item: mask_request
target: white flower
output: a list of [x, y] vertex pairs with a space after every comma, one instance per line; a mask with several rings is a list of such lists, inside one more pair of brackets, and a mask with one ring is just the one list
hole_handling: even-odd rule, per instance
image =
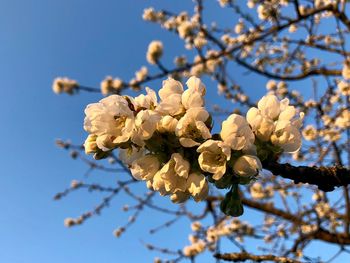
[[280, 103], [278, 99], [275, 95], [266, 95], [259, 100], [258, 104], [258, 108], [263, 116], [265, 116], [273, 120], [277, 118], [280, 112]]
[[295, 24], [291, 24], [293, 25], [290, 25], [289, 29], [288, 29], [290, 33], [293, 33], [297, 31], [298, 30], [298, 26]]
[[339, 129], [330, 128], [328, 129], [324, 129], [320, 131], [320, 136], [324, 137], [324, 140], [331, 142], [333, 142], [338, 140], [342, 137], [341, 136]]
[[171, 201], [174, 203], [182, 203], [189, 199], [190, 195], [188, 192], [176, 191], [178, 192], [173, 193], [170, 197]]
[[55, 78], [53, 84], [52, 88], [54, 92], [54, 93], [59, 94], [64, 92], [65, 93], [72, 95], [77, 87], [78, 87], [78, 83], [74, 80], [72, 80], [68, 78]]
[[280, 101], [280, 113], [278, 117], [278, 120], [287, 120], [289, 121], [293, 119], [297, 112], [294, 106], [290, 106], [289, 103], [289, 98], [288, 100], [287, 98]]
[[84, 146], [85, 152], [86, 154], [90, 154], [95, 153], [98, 149], [96, 142], [97, 137], [96, 135], [92, 135], [90, 134], [85, 141]]
[[192, 244], [183, 248], [183, 252], [184, 256], [188, 257], [192, 257], [198, 255], [198, 254], [203, 252], [204, 251], [206, 247], [206, 243], [202, 240], [195, 240], [197, 241]]
[[232, 1], [230, 0], [219, 0], [219, 1], [221, 7], [225, 7], [227, 5]]
[[254, 182], [249, 189], [250, 191], [250, 195], [251, 193], [252, 198], [257, 199], [263, 199], [265, 196], [264, 190], [262, 184], [258, 182]]
[[350, 78], [350, 63], [349, 61], [345, 61], [343, 65], [342, 74], [343, 78], [347, 80], [349, 80]]
[[296, 152], [301, 146], [301, 136], [299, 131], [305, 114], [301, 112], [298, 117], [295, 106], [289, 106], [289, 101], [287, 98], [280, 101], [278, 99], [275, 95], [265, 95], [258, 103], [258, 109], [253, 107], [247, 113], [247, 120], [258, 138], [263, 141], [267, 141], [271, 140], [272, 143], [281, 147], [286, 152]]
[[188, 87], [188, 89], [183, 92], [182, 97], [182, 103], [185, 109], [188, 109], [194, 107], [203, 107], [204, 105], [204, 100], [203, 96], [205, 95], [206, 91], [204, 84], [202, 83], [200, 79], [194, 76], [191, 76], [186, 83]]
[[206, 92], [206, 88], [205, 86], [198, 77], [192, 76], [187, 80], [186, 84], [188, 88], [201, 93], [202, 96], [204, 96]]
[[174, 132], [175, 132], [176, 127], [178, 123], [178, 120], [169, 115], [165, 115], [167, 116], [163, 116], [160, 121], [159, 121], [157, 126], [157, 130], [162, 133], [169, 132], [173, 133]]
[[252, 129], [258, 138], [263, 141], [268, 141], [274, 129], [274, 122], [269, 118], [262, 115], [259, 109], [253, 107], [248, 110], [248, 111], [246, 115], [246, 118]]
[[346, 109], [342, 109], [342, 110], [341, 114], [337, 117], [335, 121], [335, 125], [340, 128], [346, 128], [350, 127], [350, 111]]
[[202, 225], [200, 221], [196, 221], [192, 223], [191, 226], [192, 231], [197, 232], [201, 230], [202, 229]]
[[172, 78], [168, 78], [167, 80], [164, 80], [162, 84], [163, 84], [161, 89], [159, 91], [159, 96], [161, 100], [165, 100], [170, 96], [174, 94], [180, 94], [180, 96], [183, 92], [183, 88], [182, 83]]
[[160, 192], [158, 193], [163, 196], [171, 194], [171, 192], [167, 191], [165, 187], [165, 182], [163, 178], [161, 176], [160, 171], [158, 171], [151, 180], [147, 181], [147, 187], [152, 190]]
[[295, 107], [289, 105], [289, 99], [285, 99], [280, 102], [280, 113], [278, 119], [275, 123], [275, 128], [273, 133], [271, 136], [271, 142], [274, 144], [279, 146], [286, 152], [292, 153], [297, 151], [300, 149], [302, 141], [300, 132], [299, 130], [302, 125], [302, 123], [304, 116], [303, 112], [299, 113], [299, 116], [296, 115], [297, 111], [296, 111]]
[[177, 29], [180, 37], [183, 39], [187, 38], [188, 36], [192, 34], [192, 29], [193, 31], [194, 26], [191, 21], [185, 20], [187, 21], [184, 21], [179, 25]]
[[250, 155], [244, 155], [240, 157], [239, 157], [234, 164], [233, 168], [235, 173], [243, 177], [249, 177], [256, 176], [262, 169], [262, 165], [258, 157]]
[[302, 233], [307, 235], [308, 234], [309, 234], [317, 230], [318, 226], [317, 228], [317, 225], [310, 225], [304, 224], [306, 225], [301, 225], [301, 227], [300, 228]]
[[218, 51], [212, 50], [208, 50], [206, 54], [206, 58], [209, 59], [205, 64], [205, 69], [209, 71], [210, 72], [214, 72], [219, 65], [222, 64], [222, 60]]
[[272, 80], [269, 80], [266, 84], [266, 89], [270, 91], [276, 89], [277, 89], [277, 85], [276, 81]]
[[160, 164], [158, 158], [154, 155], [146, 155], [132, 162], [130, 169], [131, 172], [133, 177], [138, 180], [151, 180], [158, 171], [160, 167]]
[[119, 149], [119, 158], [124, 164], [129, 166], [136, 160], [144, 156], [145, 154], [145, 149], [143, 148], [137, 148], [133, 146], [129, 147], [131, 148], [121, 149]]
[[149, 45], [148, 47], [147, 56], [146, 55], [147, 61], [151, 64], [156, 64], [156, 62], [160, 59], [163, 54], [163, 45], [161, 41], [152, 41]]
[[248, 123], [245, 118], [237, 114], [231, 114], [222, 124], [222, 128], [220, 134], [222, 140], [234, 150], [248, 149], [252, 148], [254, 143], [255, 137]]
[[147, 21], [156, 21], [157, 19], [157, 14], [154, 9], [154, 8], [151, 7], [149, 8], [144, 9], [143, 14], [143, 19]]
[[254, 8], [256, 4], [254, 0], [248, 0], [247, 4], [248, 8]]
[[205, 72], [205, 68], [206, 69], [204, 64], [202, 63], [200, 63], [202, 59], [199, 55], [197, 55], [194, 57], [194, 61], [193, 61], [195, 65], [193, 67], [192, 65], [191, 71], [191, 75], [199, 76], [200, 75]]
[[182, 105], [181, 102], [181, 95], [179, 94], [172, 94], [174, 95], [170, 95], [167, 99], [160, 102], [157, 108], [157, 110], [160, 114], [165, 115], [169, 115], [174, 116], [182, 114], [185, 110]]
[[276, 93], [282, 96], [286, 96], [285, 95], [288, 91], [288, 86], [286, 82], [282, 81], [277, 84], [277, 89]]
[[123, 85], [123, 81], [118, 78], [113, 79], [111, 76], [107, 76], [101, 83], [101, 92], [103, 95], [107, 95], [109, 94], [118, 92], [122, 87]]
[[134, 123], [134, 116], [128, 105], [127, 101], [124, 97], [117, 95], [112, 95], [103, 99], [98, 103], [89, 104], [86, 108], [85, 111], [86, 116], [84, 120], [84, 129], [91, 134], [97, 135], [96, 143], [98, 147], [104, 151], [107, 151], [111, 149], [117, 144], [123, 143], [128, 141], [132, 135]]
[[208, 140], [200, 145], [197, 150], [200, 154], [198, 160], [200, 166], [203, 171], [208, 172], [213, 174], [213, 179], [218, 180], [225, 174], [226, 170], [226, 162], [230, 159], [231, 155], [231, 148], [222, 142], [222, 141]]
[[270, 16], [269, 11], [265, 5], [263, 4], [262, 4], [258, 6], [257, 10], [259, 19], [263, 20], [267, 20], [269, 17]]
[[101, 93], [104, 95], [106, 95], [113, 92], [113, 78], [111, 76], [107, 76], [101, 83]]
[[238, 23], [235, 25], [234, 30], [236, 34], [241, 34], [243, 31], [245, 27], [243, 20], [240, 19]]
[[166, 79], [168, 80], [163, 81], [163, 86], [159, 91], [159, 96], [161, 100], [157, 108], [158, 113], [159, 112], [163, 115], [169, 115], [174, 116], [183, 113], [185, 110], [182, 105], [181, 100], [182, 95], [183, 91], [183, 87], [181, 83], [171, 78]]
[[198, 145], [200, 145], [200, 141], [205, 140], [211, 138], [210, 130], [208, 128], [205, 123], [209, 117], [209, 113], [205, 109], [201, 107], [195, 108], [190, 108], [185, 114], [178, 122], [175, 132], [178, 137], [180, 137], [180, 142], [182, 146], [187, 147], [192, 147]]
[[147, 67], [143, 66], [135, 73], [135, 79], [137, 82], [141, 82], [141, 81], [145, 80], [148, 74], [148, 70]]
[[118, 78], [115, 78], [113, 81], [113, 88], [118, 91], [119, 90], [122, 88], [123, 84], [122, 80]]
[[310, 141], [316, 139], [317, 135], [317, 131], [313, 125], [307, 125], [302, 132], [303, 135], [306, 140]]
[[[159, 170], [158, 175], [163, 179], [164, 183], [164, 187], [167, 192], [174, 193], [178, 191], [185, 192], [187, 189], [186, 180], [189, 175], [190, 166], [189, 162], [182, 157], [179, 153], [173, 153], [170, 160]], [[155, 190], [159, 190], [154, 186], [153, 186]]]
[[131, 137], [131, 141], [140, 146], [144, 146], [144, 141], [150, 139], [155, 131], [157, 127], [157, 124], [161, 117], [157, 112], [150, 110], [141, 110], [141, 111], [137, 113], [134, 124], [134, 130]]
[[338, 84], [338, 88], [341, 94], [345, 96], [350, 96], [350, 84], [344, 81], [340, 81]]
[[287, 120], [282, 120], [277, 122], [275, 129], [271, 137], [271, 142], [274, 144], [279, 146], [286, 152], [292, 153], [297, 151], [300, 149], [302, 142], [301, 136], [300, 134], [299, 127], [295, 125], [291, 122]]
[[134, 102], [137, 109], [143, 108], [144, 109], [154, 109], [157, 105], [157, 97], [155, 91], [147, 87], [146, 88], [147, 95], [141, 94], [139, 96], [135, 97]]
[[82, 186], [83, 183], [76, 180], [72, 180], [70, 186], [71, 188], [75, 189], [81, 186]]
[[194, 46], [198, 48], [202, 48], [207, 44], [207, 40], [205, 35], [201, 32], [199, 32], [195, 37], [193, 41]]
[[[110, 134], [100, 134], [96, 139], [96, 143], [99, 149], [100, 149], [105, 152], [115, 148], [116, 147], [118, 143], [114, 142], [114, 136]], [[129, 139], [124, 137], [125, 139], [126, 142]]]
[[209, 190], [208, 183], [204, 175], [199, 173], [191, 173], [188, 178], [187, 180], [187, 184], [188, 192], [192, 195], [193, 199], [197, 202], [204, 200], [207, 196]]
[[75, 225], [76, 224], [76, 220], [73, 218], [66, 218], [64, 221], [64, 226], [67, 227], [71, 227]]

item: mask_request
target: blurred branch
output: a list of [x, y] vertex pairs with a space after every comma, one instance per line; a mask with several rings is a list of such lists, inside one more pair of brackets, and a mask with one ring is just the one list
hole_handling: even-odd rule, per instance
[[239, 253], [231, 253], [219, 254], [215, 254], [214, 257], [225, 260], [225, 261], [238, 262], [250, 260], [257, 262], [270, 261], [282, 263], [300, 263], [300, 261], [291, 259], [286, 257], [281, 257], [273, 255], [254, 255], [246, 252], [243, 252]]

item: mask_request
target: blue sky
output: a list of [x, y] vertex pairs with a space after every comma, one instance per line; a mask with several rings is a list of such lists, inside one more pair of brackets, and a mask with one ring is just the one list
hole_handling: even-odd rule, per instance
[[[172, 245], [187, 243], [188, 223], [184, 227], [175, 229], [153, 237], [149, 235], [143, 223], [137, 223], [122, 239], [116, 239], [112, 234], [113, 229], [124, 223], [128, 217], [119, 208], [127, 201], [121, 197], [116, 200], [111, 208], [103, 212], [102, 216], [89, 220], [84, 226], [68, 229], [63, 226], [63, 219], [69, 216], [76, 216], [98, 204], [99, 196], [82, 193], [77, 193], [59, 202], [54, 202], [52, 198], [55, 193], [64, 189], [72, 179], [81, 179], [86, 168], [81, 162], [71, 160], [64, 151], [57, 149], [54, 144], [55, 138], [70, 139], [77, 143], [82, 142], [86, 135], [82, 127], [85, 106], [100, 99], [100, 95], [83, 93], [79, 96], [58, 96], [52, 93], [51, 87], [52, 81], [56, 76], [68, 76], [85, 85], [98, 87], [101, 80], [107, 75], [130, 78], [139, 67], [145, 64], [145, 53], [148, 43], [154, 39], [164, 40], [166, 56], [170, 58], [180, 52], [186, 52], [182, 49], [180, 40], [156, 26], [142, 21], [142, 10], [150, 5], [178, 11], [186, 8], [192, 11], [192, 2], [164, 0], [150, 1], [131, 0], [127, 1], [48, 0], [0, 0], [0, 89], [1, 93], [0, 114], [2, 149], [0, 153], [0, 262], [20, 263], [29, 262], [53, 262], [150, 262], [154, 255], [142, 247], [140, 239], [160, 244], [172, 238]], [[157, 214], [146, 214], [141, 218], [151, 227], [157, 226], [161, 219]], [[91, 181], [108, 183], [114, 180], [115, 176], [96, 173]], [[213, 0], [206, 14], [210, 17], [215, 17], [216, 4]], [[254, 84], [263, 86], [266, 80], [259, 78]], [[210, 94], [216, 94], [214, 85]], [[256, 95], [263, 94], [263, 88]], [[224, 21], [225, 16], [218, 18]]]

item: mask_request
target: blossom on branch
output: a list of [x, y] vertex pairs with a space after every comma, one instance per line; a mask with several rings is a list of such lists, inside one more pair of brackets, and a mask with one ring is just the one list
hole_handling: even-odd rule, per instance
[[158, 41], [153, 41], [149, 44], [147, 54], [146, 56], [147, 60], [150, 64], [156, 64], [161, 57], [162, 57], [163, 53], [163, 46], [162, 42]]
[[74, 80], [72, 80], [68, 78], [56, 78], [53, 83], [52, 90], [53, 88], [54, 93], [58, 94], [65, 93], [69, 94], [70, 95], [74, 94], [75, 90], [78, 86], [78, 83]]
[[162, 86], [158, 93], [160, 99], [158, 103], [156, 91], [146, 87], [146, 94], [142, 94], [134, 98], [128, 96], [112, 95], [103, 99], [99, 102], [88, 105], [85, 111], [84, 129], [89, 133], [84, 145], [87, 154], [93, 154], [96, 159], [106, 158], [115, 149], [119, 148], [120, 157], [123, 162], [130, 170], [132, 176], [137, 180], [146, 181], [147, 187], [163, 196], [170, 196], [171, 201], [178, 203], [184, 202], [191, 197], [197, 202], [203, 200], [207, 197], [209, 189], [208, 180], [219, 188], [230, 188], [223, 201], [222, 208], [225, 213], [236, 216], [242, 214], [243, 210], [238, 192], [238, 184], [246, 184], [256, 179], [262, 169], [260, 158], [264, 160], [269, 156], [275, 159], [283, 152], [292, 152], [298, 150], [301, 144], [300, 130], [302, 118], [302, 114], [297, 115], [296, 109], [289, 105], [287, 98], [281, 101], [274, 95], [264, 96], [258, 103], [258, 108], [253, 107], [247, 112], [247, 119], [238, 114], [231, 114], [222, 124], [220, 134], [212, 134], [212, 116], [205, 108], [205, 99], [206, 88], [199, 78], [191, 76], [186, 83], [186, 91], [180, 82], [170, 78], [164, 81]]

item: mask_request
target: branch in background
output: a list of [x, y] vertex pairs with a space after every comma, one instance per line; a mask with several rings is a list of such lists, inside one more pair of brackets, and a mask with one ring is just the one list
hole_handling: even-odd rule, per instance
[[[265, 203], [256, 201], [253, 199], [248, 199], [242, 195], [241, 198], [242, 204], [248, 207], [256, 210], [261, 212], [265, 212], [266, 214], [273, 215], [286, 220], [294, 224], [301, 225], [308, 225], [309, 223], [303, 220], [302, 216], [298, 214], [294, 214], [280, 209], [276, 207], [270, 203]], [[350, 238], [347, 234], [339, 233], [332, 233], [327, 230], [323, 228], [318, 228], [317, 230], [307, 235], [303, 236], [303, 239], [316, 239], [324, 241], [330, 243], [345, 245], [350, 245]], [[220, 196], [208, 196], [207, 200], [212, 202], [217, 201], [222, 201], [224, 197]]]
[[[308, 223], [306, 222], [298, 215], [293, 214], [277, 208], [271, 204], [258, 202], [253, 200], [254, 199], [249, 199], [242, 197], [242, 204], [246, 206], [262, 212], [266, 212], [267, 214], [271, 214], [279, 217], [289, 221], [292, 223], [300, 225], [307, 225]], [[350, 237], [344, 234], [338, 233], [332, 233], [325, 229], [319, 228], [308, 236], [307, 239], [315, 239], [322, 240], [326, 242], [337, 244], [348, 245], [350, 244]]]
[[300, 263], [300, 261], [292, 259], [285, 257], [281, 257], [269, 254], [267, 255], [254, 255], [249, 253], [243, 252], [239, 253], [231, 253], [219, 254], [215, 254], [214, 257], [218, 259], [222, 259], [226, 261], [238, 262], [250, 260], [257, 262], [270, 261], [282, 263]]
[[256, 73], [273, 79], [289, 81], [300, 80], [304, 79], [308, 77], [316, 75], [333, 76], [340, 76], [341, 74], [341, 70], [329, 69], [324, 68], [314, 69], [308, 70], [310, 71], [303, 72], [297, 75], [291, 76], [285, 76], [277, 74], [272, 73], [265, 70], [262, 70], [257, 67], [255, 67], [249, 63], [248, 63], [236, 56], [235, 61], [240, 65]]

